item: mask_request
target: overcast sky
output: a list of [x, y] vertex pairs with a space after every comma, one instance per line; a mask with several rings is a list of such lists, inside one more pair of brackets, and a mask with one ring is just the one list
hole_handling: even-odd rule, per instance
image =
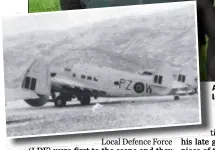
[[8, 36], [15, 35], [20, 33], [33, 31], [44, 30], [48, 29], [51, 30], [60, 30], [69, 28], [77, 26], [109, 19], [121, 17], [126, 16], [134, 16], [151, 14], [156, 13], [167, 12], [170, 10], [181, 8], [188, 6], [195, 7], [195, 1], [190, 1], [186, 2], [182, 2], [168, 3], [160, 4], [140, 5], [130, 6], [116, 7], [102, 8], [78, 10], [66, 11], [51, 12], [41, 13], [35, 13], [23, 15], [9, 16], [3, 18], [3, 30], [4, 36]]

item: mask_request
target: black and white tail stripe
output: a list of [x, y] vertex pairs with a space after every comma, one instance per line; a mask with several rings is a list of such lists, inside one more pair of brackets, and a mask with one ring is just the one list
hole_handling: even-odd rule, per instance
[[178, 79], [179, 82], [183, 82], [184, 83], [186, 79], [186, 76], [181, 74], [179, 74]]
[[154, 78], [154, 83], [161, 84], [162, 84], [163, 78], [163, 76], [157, 75], [155, 75]]
[[26, 89], [35, 90], [36, 86], [37, 79], [35, 78], [30, 77], [26, 76], [24, 80], [23, 79], [22, 88]]

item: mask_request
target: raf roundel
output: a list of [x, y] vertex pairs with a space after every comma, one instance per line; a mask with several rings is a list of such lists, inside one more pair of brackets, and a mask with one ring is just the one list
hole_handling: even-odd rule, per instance
[[134, 91], [137, 93], [142, 93], [144, 91], [144, 87], [145, 88], [143, 83], [142, 82], [138, 82], [134, 84]]

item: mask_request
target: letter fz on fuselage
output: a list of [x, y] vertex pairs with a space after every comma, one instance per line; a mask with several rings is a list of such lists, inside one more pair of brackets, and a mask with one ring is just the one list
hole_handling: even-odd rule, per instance
[[144, 93], [147, 94], [152, 94], [152, 89], [150, 85], [146, 83], [143, 82], [130, 80], [121, 78], [120, 77], [119, 81], [115, 81], [114, 84], [116, 86], [121, 89], [123, 89], [129, 91], [133, 91], [138, 94]]

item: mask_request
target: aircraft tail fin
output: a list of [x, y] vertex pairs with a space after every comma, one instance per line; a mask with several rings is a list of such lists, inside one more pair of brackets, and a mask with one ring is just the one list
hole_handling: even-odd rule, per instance
[[153, 82], [152, 86], [153, 90], [155, 93], [156, 94], [161, 95], [165, 95], [169, 93], [171, 91], [173, 82], [173, 69], [169, 66], [165, 65], [158, 69], [154, 75], [152, 81]]
[[30, 65], [25, 74], [24, 77], [21, 88], [26, 91], [29, 91], [34, 92], [39, 95], [48, 95], [49, 97], [51, 88], [50, 73], [48, 63], [43, 59], [37, 59]]
[[196, 73], [195, 75], [193, 71], [192, 73], [192, 69], [188, 68], [183, 68], [177, 75], [176, 73], [176, 78], [177, 82], [185, 84], [188, 86], [190, 86], [194, 88], [197, 88], [198, 83], [198, 79], [196, 75]]

